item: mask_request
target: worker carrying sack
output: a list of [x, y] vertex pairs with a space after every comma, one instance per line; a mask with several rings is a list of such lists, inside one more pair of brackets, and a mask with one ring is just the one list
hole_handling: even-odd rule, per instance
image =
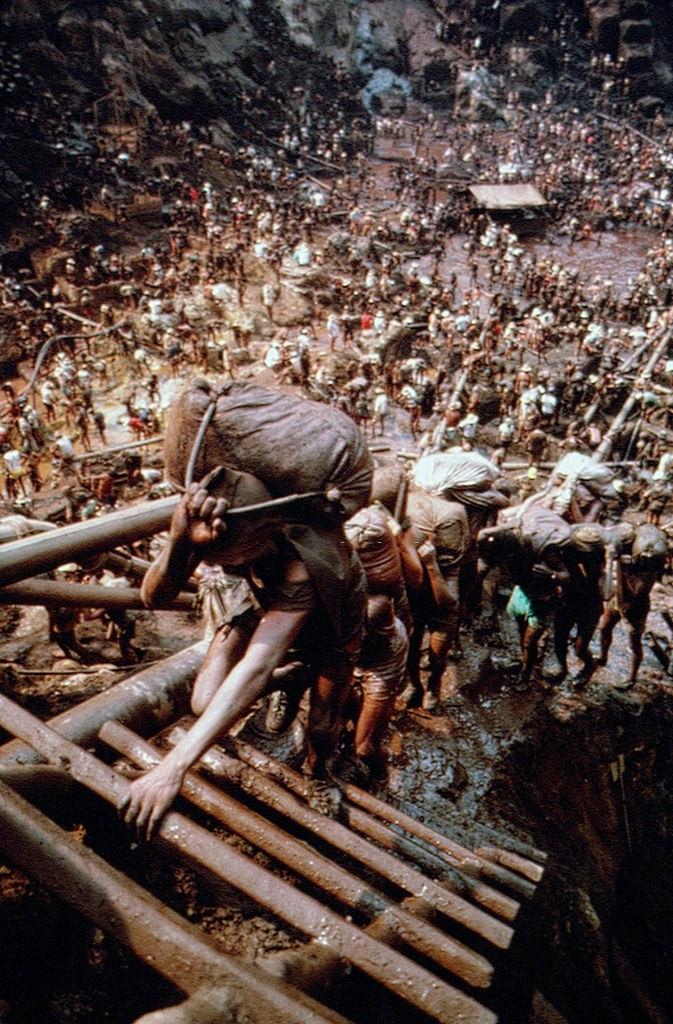
[[396, 615], [409, 631], [412, 625], [405, 583], [404, 573], [397, 543], [389, 527], [389, 515], [383, 507], [376, 505], [371, 505], [361, 510], [345, 524], [345, 532], [349, 542], [358, 555], [365, 570], [369, 595], [384, 595], [390, 597], [394, 603]]
[[[329, 406], [244, 382], [230, 381], [215, 385], [198, 379], [190, 383], [170, 407], [166, 429], [165, 462], [167, 476], [174, 486], [184, 486], [191, 458], [191, 480], [198, 481], [219, 464], [254, 475], [262, 482], [274, 498], [314, 492], [331, 495], [321, 506], [333, 521], [343, 521], [369, 503], [372, 483], [373, 461], [361, 431], [347, 415]], [[201, 444], [194, 445], [205, 423]]]
[[412, 492], [408, 499], [408, 516], [417, 548], [429, 540], [436, 549], [438, 563], [443, 572], [458, 566], [470, 545], [470, 535], [468, 521], [465, 509], [461, 503], [447, 501], [440, 497], [420, 492]]
[[488, 459], [476, 451], [435, 452], [421, 457], [414, 466], [413, 479], [417, 487], [429, 494], [442, 497], [448, 501], [484, 508], [505, 508], [509, 503], [509, 495], [502, 487], [503, 476], [501, 470]]

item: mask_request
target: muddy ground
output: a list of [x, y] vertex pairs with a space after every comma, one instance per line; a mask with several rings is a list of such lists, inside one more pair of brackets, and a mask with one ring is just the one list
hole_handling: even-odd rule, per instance
[[[598, 671], [587, 688], [577, 692], [568, 682], [556, 690], [538, 681], [528, 694], [515, 693], [507, 666], [515, 654], [514, 638], [504, 625], [501, 632], [463, 636], [463, 658], [447, 670], [438, 711], [396, 713], [390, 735], [391, 769], [386, 798], [473, 845], [513, 837], [549, 852], [547, 879], [518, 925], [517, 945], [495, 988], [502, 1020], [515, 1024], [640, 1023], [671, 1020], [673, 913], [669, 900], [672, 772], [670, 680], [648, 652], [637, 689], [621, 694], [611, 684], [625, 672], [624, 635], [617, 632], [609, 667]], [[0, 868], [0, 932], [4, 937], [1, 1024], [128, 1024], [144, 1011], [175, 1002], [179, 994], [138, 965], [121, 947], [85, 923], [8, 865]], [[232, 890], [210, 891], [187, 869], [167, 865], [126, 835], [111, 814], [98, 815], [93, 822], [83, 813], [63, 823], [215, 937], [230, 952], [250, 959], [301, 943], [302, 939]], [[118, 650], [105, 639], [100, 621], [79, 628], [93, 655], [85, 668], [64, 658], [48, 640], [47, 617], [42, 609], [1, 609], [0, 688], [40, 717], [48, 718], [109, 686], [130, 670], [119, 666]], [[558, 240], [527, 241], [537, 251], [551, 251], [590, 276], [608, 260], [617, 289], [636, 273], [651, 240], [649, 232], [623, 230], [568, 247]], [[200, 636], [200, 624], [189, 614], [137, 612], [137, 642], [143, 665], [178, 650]], [[275, 741], [263, 733], [263, 708], [247, 725], [242, 735], [284, 757], [296, 758], [297, 730]], [[458, 270], [460, 284], [467, 284], [462, 238], [455, 237], [443, 270]], [[372, 200], [387, 200], [388, 163], [374, 158]], [[397, 414], [385, 439], [393, 448], [410, 446], [405, 413]], [[652, 628], [665, 634], [659, 612], [671, 604], [669, 582], [655, 588]], [[281, 317], [291, 323], [302, 311], [288, 287], [281, 296]], [[128, 379], [105, 396], [113, 419], [120, 406]], [[270, 374], [255, 362], [241, 373], [270, 384]], [[271, 328], [263, 323], [254, 353], [260, 356]], [[258, 305], [260, 282], [253, 282], [245, 303]], [[116, 425], [111, 440], [123, 439], [123, 426]]]
[[[465, 634], [463, 658], [446, 672], [439, 711], [396, 713], [390, 735], [391, 772], [385, 798], [470, 845], [519, 839], [550, 852], [547, 878], [517, 925], [517, 942], [495, 989], [503, 1021], [666, 1021], [666, 990], [673, 924], [664, 894], [670, 871], [666, 850], [671, 825], [670, 773], [671, 681], [648, 654], [637, 689], [624, 695], [610, 685], [625, 667], [623, 637], [617, 637], [609, 669], [600, 669], [588, 687], [577, 693], [568, 683], [556, 690], [539, 681], [529, 694], [515, 693], [512, 675], [501, 668], [515, 653], [514, 638], [494, 635], [478, 643]], [[0, 933], [6, 936], [0, 1020], [9, 1024], [93, 1024], [94, 1020], [126, 1024], [148, 1009], [178, 1001], [177, 992], [140, 967], [120, 945], [86, 923], [9, 865], [0, 868]], [[126, 834], [111, 812], [98, 810], [92, 821], [85, 807], [62, 824], [213, 936], [231, 953], [251, 959], [301, 944], [303, 938], [225, 885], [214, 892], [186, 868], [166, 863]], [[16, 666], [2, 671], [2, 691], [45, 719], [117, 682], [125, 672], [104, 658], [115, 653], [103, 639], [100, 623], [89, 624], [83, 633], [101, 659], [84, 670], [68, 662], [46, 643], [46, 616], [40, 609], [5, 609], [2, 623], [14, 636], [0, 644], [0, 659]], [[138, 612], [138, 636], [146, 661], [170, 653], [199, 636], [200, 624], [189, 614]], [[264, 733], [264, 707], [247, 724], [241, 736], [282, 758], [297, 762], [302, 731], [297, 727], [278, 739]], [[626, 760], [621, 782], [610, 773], [621, 752]], [[655, 608], [671, 605], [665, 585], [655, 595]], [[564, 1015], [557, 1018], [546, 1009], [548, 1003]], [[268, 859], [257, 853], [254, 858], [268, 867]], [[253, 853], [240, 839], [233, 843]]]

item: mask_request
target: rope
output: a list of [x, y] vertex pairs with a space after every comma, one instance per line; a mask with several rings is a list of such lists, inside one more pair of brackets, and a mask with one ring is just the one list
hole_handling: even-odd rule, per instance
[[199, 453], [207, 430], [216, 409], [217, 398], [211, 400], [204, 413], [196, 436], [191, 451], [185, 474], [185, 489], [189, 488], [193, 481], [194, 470]]
[[[192, 485], [196, 463], [208, 428], [212, 420], [216, 408], [217, 397], [210, 401], [203, 414], [191, 451], [185, 474], [185, 480], [184, 491]], [[316, 497], [325, 497], [325, 491], [318, 490], [299, 494], [291, 494], [255, 504], [227, 509], [227, 516], [236, 516], [274, 508], [294, 503], [300, 500]], [[333, 500], [337, 500], [336, 492]]]

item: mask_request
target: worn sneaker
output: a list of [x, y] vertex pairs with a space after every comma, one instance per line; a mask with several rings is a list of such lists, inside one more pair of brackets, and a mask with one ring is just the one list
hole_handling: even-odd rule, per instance
[[422, 699], [422, 708], [429, 711], [434, 709], [438, 706], [439, 702], [437, 695], [433, 692], [429, 690], [426, 690]]
[[398, 710], [404, 710], [419, 707], [421, 703], [422, 695], [422, 690], [410, 682], [408, 682], [405, 688], [397, 699], [396, 706]]

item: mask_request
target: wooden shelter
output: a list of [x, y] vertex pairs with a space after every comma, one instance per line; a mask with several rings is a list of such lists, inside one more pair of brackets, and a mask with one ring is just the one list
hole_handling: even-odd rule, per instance
[[546, 201], [538, 189], [529, 183], [518, 183], [516, 184], [483, 184], [469, 186], [469, 190], [475, 200], [478, 207], [490, 211], [515, 211], [538, 208], [546, 206]]

